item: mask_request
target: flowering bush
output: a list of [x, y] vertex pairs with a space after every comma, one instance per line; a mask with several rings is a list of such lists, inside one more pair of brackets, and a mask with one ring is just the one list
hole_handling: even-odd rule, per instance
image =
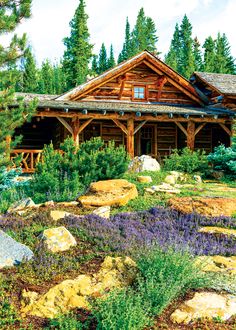
[[236, 219], [224, 217], [207, 218], [197, 214], [189, 214], [185, 215], [170, 209], [165, 209], [161, 208], [153, 208], [149, 211], [143, 211], [132, 213], [122, 213], [114, 215], [110, 220], [91, 214], [83, 217], [71, 216], [67, 217], [64, 222], [67, 227], [75, 229], [93, 239], [98, 246], [104, 249], [108, 248], [117, 251], [130, 251], [136, 248], [140, 249], [141, 246], [146, 247], [156, 244], [165, 247], [173, 246], [177, 249], [186, 249], [195, 255], [235, 255], [236, 251], [236, 242], [235, 238], [231, 236], [199, 233], [199, 228], [204, 225], [236, 228]]

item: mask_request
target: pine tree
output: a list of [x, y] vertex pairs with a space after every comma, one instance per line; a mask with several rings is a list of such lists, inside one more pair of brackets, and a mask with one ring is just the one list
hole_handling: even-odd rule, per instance
[[193, 49], [194, 61], [195, 71], [202, 71], [203, 69], [203, 64], [201, 48], [200, 42], [199, 42], [197, 37], [195, 37], [193, 41]]
[[215, 42], [215, 63], [214, 72], [220, 73], [233, 74], [235, 73], [235, 62], [231, 54], [230, 50], [230, 46], [227, 38], [225, 34], [221, 35], [222, 34], [218, 33], [217, 38]]
[[203, 45], [204, 51], [204, 61], [203, 70], [206, 72], [214, 72], [215, 68], [215, 60], [216, 56], [215, 51], [215, 42], [211, 36], [209, 36], [205, 41]]
[[25, 56], [23, 67], [23, 72], [22, 91], [25, 92], [29, 92], [34, 93], [38, 91], [38, 80], [37, 73], [36, 62], [34, 57], [30, 48], [28, 48], [28, 49]]
[[42, 65], [39, 76], [39, 93], [44, 94], [52, 94], [54, 93], [53, 80], [53, 68], [49, 60], [47, 58], [42, 64]]
[[154, 22], [151, 17], [147, 17], [146, 20], [146, 49], [153, 53], [156, 53], [157, 55], [157, 51], [156, 44], [158, 40], [156, 27]]
[[179, 65], [180, 67], [179, 60], [181, 45], [180, 36], [180, 32], [178, 24], [177, 25], [176, 23], [175, 28], [169, 51], [166, 55], [165, 58], [165, 63], [169, 65], [172, 68], [177, 71], [179, 70]]
[[[35, 109], [36, 103], [34, 102], [26, 108], [22, 99], [18, 99], [18, 107], [11, 108], [10, 106], [15, 98], [13, 89], [14, 83], [10, 81], [8, 76], [5, 70], [9, 65], [13, 65], [19, 59], [23, 56], [26, 48], [26, 34], [21, 39], [15, 35], [12, 39], [8, 47], [0, 46], [0, 67], [2, 86], [4, 86], [4, 82], [8, 81], [7, 89], [0, 94], [0, 171], [3, 172], [7, 164], [9, 164], [9, 155], [10, 151], [16, 144], [17, 140], [11, 142], [7, 141], [7, 136], [13, 136], [15, 129], [21, 125], [22, 125], [25, 120], [28, 119]], [[25, 18], [29, 18], [31, 13], [31, 0], [6, 0], [1, 2], [0, 15], [0, 35], [10, 32], [13, 32], [20, 22]]]
[[97, 75], [98, 73], [98, 57], [97, 55], [93, 55], [92, 64], [92, 75]]
[[138, 14], [136, 22], [134, 29], [132, 33], [132, 39], [133, 37], [135, 47], [134, 52], [137, 53], [144, 50], [146, 47], [146, 18], [143, 7], [141, 8]]
[[110, 68], [112, 68], [116, 65], [114, 56], [113, 47], [111, 43], [110, 50], [110, 54], [107, 62], [107, 66], [108, 70]]
[[52, 78], [53, 94], [61, 94], [66, 91], [66, 83], [65, 79], [64, 72], [62, 69], [62, 65], [60, 64], [54, 64], [52, 68]]
[[194, 61], [193, 45], [192, 32], [192, 26], [189, 20], [185, 14], [180, 27], [180, 39], [181, 45], [180, 52], [179, 57], [180, 55], [180, 61], [179, 65], [178, 72], [184, 76], [184, 77], [189, 78], [192, 73], [193, 73], [195, 68]]
[[126, 20], [125, 35], [125, 41], [124, 41], [122, 50], [118, 57], [118, 63], [120, 63], [126, 60], [130, 57], [132, 56], [131, 38], [130, 25], [128, 18], [127, 16]]
[[108, 66], [107, 53], [106, 48], [103, 42], [102, 44], [99, 55], [98, 64], [98, 73], [100, 74], [105, 71], [107, 70]]
[[89, 43], [90, 36], [87, 24], [88, 16], [85, 11], [85, 0], [80, 0], [79, 6], [76, 10], [73, 18], [70, 23], [71, 31], [70, 36], [64, 39], [64, 44], [66, 47], [63, 57], [63, 68], [65, 73], [67, 84], [67, 89], [73, 88], [73, 87], [86, 81], [86, 78], [90, 71], [89, 68], [89, 64], [92, 57], [92, 51], [93, 45]]

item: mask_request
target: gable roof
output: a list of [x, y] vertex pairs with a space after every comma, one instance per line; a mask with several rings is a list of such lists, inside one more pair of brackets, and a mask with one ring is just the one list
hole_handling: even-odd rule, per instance
[[203, 72], [194, 72], [193, 76], [194, 75], [198, 78], [204, 83], [208, 85], [215, 90], [220, 94], [229, 95], [236, 95], [236, 75], [228, 74], [211, 73]]
[[62, 95], [57, 98], [59, 100], [76, 100], [81, 99], [89, 92], [98, 88], [106, 83], [111, 80], [123, 74], [142, 63], [144, 63], [154, 71], [158, 74], [163, 75], [163, 74], [167, 77], [168, 81], [174, 85], [196, 102], [201, 105], [204, 105], [202, 100], [194, 88], [188, 80], [179, 74], [166, 64], [150, 52], [146, 50], [133, 57], [119, 64], [113, 68], [94, 78], [76, 87], [70, 91]]

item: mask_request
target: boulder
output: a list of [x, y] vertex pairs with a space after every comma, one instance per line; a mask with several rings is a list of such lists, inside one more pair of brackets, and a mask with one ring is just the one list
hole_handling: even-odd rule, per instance
[[205, 226], [207, 227], [203, 227], [199, 229], [199, 232], [205, 233], [216, 234], [231, 235], [236, 237], [236, 229], [232, 229], [220, 227], [212, 226]]
[[30, 208], [35, 207], [36, 205], [33, 200], [29, 197], [30, 198], [25, 198], [21, 200], [16, 202], [10, 206], [7, 212], [10, 213], [12, 213], [24, 210]]
[[134, 158], [131, 162], [129, 166], [129, 171], [134, 172], [153, 171], [160, 171], [160, 165], [157, 161], [157, 160], [148, 155], [141, 155], [143, 156], [138, 156]]
[[236, 256], [226, 257], [218, 255], [214, 255], [216, 256], [200, 256], [196, 258], [196, 264], [198, 264], [202, 265], [202, 270], [205, 272], [218, 272], [232, 274], [236, 274]]
[[100, 207], [94, 210], [92, 213], [97, 215], [101, 217], [109, 219], [110, 218], [110, 214], [111, 208], [110, 206], [102, 206], [104, 207]]
[[86, 195], [79, 198], [79, 200], [83, 206], [87, 207], [92, 206], [98, 206], [96, 207], [105, 206], [121, 206], [125, 205], [132, 199], [136, 198], [138, 195], [137, 189], [134, 184], [130, 183], [126, 180], [120, 179], [116, 179], [112, 180], [99, 181], [91, 184], [88, 191]]
[[50, 215], [53, 220], [53, 221], [57, 221], [61, 219], [64, 219], [65, 217], [70, 215], [70, 213], [64, 211], [56, 210], [52, 210], [51, 212], [50, 210]]
[[22, 296], [22, 305], [21, 312], [23, 316], [31, 315], [46, 318], [54, 318], [59, 314], [66, 313], [75, 308], [79, 308], [90, 309], [89, 301], [88, 297], [96, 297], [101, 296], [113, 288], [120, 288], [131, 284], [137, 273], [137, 267], [135, 262], [128, 257], [122, 258], [118, 257], [114, 258], [107, 256], [101, 266], [99, 272], [92, 275], [79, 275], [75, 280], [66, 280], [53, 287], [46, 293], [39, 297], [35, 292], [27, 292], [23, 289]]
[[71, 201], [69, 202], [59, 202], [58, 201], [57, 206], [68, 207], [73, 207], [78, 206], [79, 203], [76, 201]]
[[33, 253], [28, 247], [23, 244], [17, 242], [12, 238], [4, 232], [0, 230], [0, 269], [7, 266], [12, 266], [20, 264], [23, 260], [29, 260], [33, 257]]
[[200, 175], [195, 175], [194, 174], [193, 179], [196, 183], [202, 183], [202, 179]]
[[43, 206], [48, 207], [54, 207], [55, 205], [54, 201], [52, 200], [50, 201], [48, 201], [43, 204]]
[[178, 181], [182, 182], [186, 182], [188, 178], [188, 175], [181, 172], [175, 171], [170, 171], [170, 174], [166, 176], [166, 179], [165, 177], [164, 182], [168, 184], [175, 185]]
[[151, 176], [138, 176], [137, 179], [138, 182], [143, 183], [151, 183], [152, 181], [152, 180]]
[[65, 227], [61, 226], [61, 227], [54, 228], [50, 228], [43, 231], [41, 237], [45, 244], [48, 250], [52, 252], [56, 252], [65, 251], [69, 249], [77, 244], [75, 239], [72, 235]]
[[211, 292], [203, 292], [199, 293], [195, 293], [194, 297], [180, 305], [180, 306], [171, 316], [171, 320], [176, 323], [180, 323], [189, 324], [189, 322], [201, 319], [207, 319], [212, 321], [216, 318], [219, 318], [224, 321], [228, 320], [232, 315], [236, 314], [236, 297], [228, 294], [219, 294]]
[[169, 205], [173, 208], [183, 213], [190, 213], [195, 212], [207, 216], [219, 216], [223, 215], [226, 216], [230, 216], [236, 212], [236, 198], [223, 198], [193, 197], [195, 198], [189, 197], [180, 197], [178, 198], [173, 198], [168, 201]]
[[181, 192], [179, 189], [177, 189], [169, 184], [165, 183], [160, 184], [162, 185], [153, 186], [150, 188], [146, 188], [145, 191], [151, 193], [159, 192], [163, 192], [173, 194], [177, 194]]

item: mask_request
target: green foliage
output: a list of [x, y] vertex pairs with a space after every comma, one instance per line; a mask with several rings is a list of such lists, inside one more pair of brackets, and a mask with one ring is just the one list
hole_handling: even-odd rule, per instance
[[107, 64], [107, 68], [110, 69], [108, 68], [113, 68], [116, 64], [114, 56], [114, 53], [112, 44], [111, 43], [110, 49], [110, 53]]
[[15, 323], [16, 323], [19, 321], [19, 317], [15, 308], [10, 302], [8, 298], [6, 296], [6, 292], [4, 288], [5, 284], [4, 283], [3, 277], [0, 277], [0, 328], [3, 329], [9, 329], [13, 328]]
[[142, 296], [132, 290], [122, 290], [118, 291], [114, 291], [107, 296], [106, 299], [101, 299], [97, 301], [97, 305], [95, 310], [93, 314], [95, 315], [97, 322], [97, 330], [140, 330], [151, 323], [148, 314], [148, 309], [144, 300]]
[[83, 324], [80, 320], [78, 320], [74, 314], [70, 313], [71, 314], [62, 315], [55, 319], [50, 320], [49, 327], [46, 329], [68, 330], [86, 330], [90, 329], [89, 327], [90, 323], [90, 319], [86, 320]]
[[39, 202], [52, 199], [55, 201], [73, 200], [84, 191], [84, 187], [95, 181], [109, 179], [118, 178], [127, 170], [128, 166], [129, 158], [123, 146], [115, 147], [114, 142], [109, 142], [107, 146], [100, 138], [95, 138], [81, 144], [80, 148], [77, 150], [72, 139], [70, 138], [60, 145], [61, 152], [54, 150], [53, 145], [45, 146], [43, 153], [43, 161], [37, 165], [36, 172], [33, 179], [30, 183], [28, 191], [28, 195], [34, 196], [34, 201]]
[[89, 43], [90, 36], [87, 24], [88, 16], [85, 11], [86, 4], [84, 0], [80, 0], [79, 5], [76, 10], [73, 18], [70, 23], [71, 31], [70, 36], [64, 39], [64, 44], [66, 48], [63, 57], [63, 71], [64, 69], [67, 85], [67, 90], [73, 87], [86, 81], [86, 76], [90, 73], [89, 64], [92, 57], [92, 51], [93, 45]]
[[148, 302], [150, 305], [150, 314], [154, 316], [158, 315], [176, 298], [181, 295], [184, 295], [188, 289], [192, 289], [206, 286], [206, 279], [201, 271], [201, 267], [196, 267], [194, 264], [194, 259], [188, 252], [174, 251], [174, 249], [170, 248], [163, 250], [159, 248], [153, 248], [152, 250], [146, 251], [139, 256], [137, 263], [140, 274], [138, 282], [138, 290], [142, 296], [143, 303]]
[[38, 90], [38, 74], [36, 66], [36, 62], [31, 50], [29, 47], [26, 53], [24, 61], [22, 85], [22, 90], [23, 92], [27, 92], [36, 93]]
[[99, 55], [98, 64], [98, 72], [99, 74], [107, 70], [108, 66], [107, 52], [104, 43], [102, 43], [102, 44]]
[[198, 172], [205, 174], [208, 172], [208, 165], [207, 156], [206, 156], [204, 151], [196, 150], [198, 151], [192, 151], [188, 148], [187, 147], [181, 150], [175, 149], [172, 154], [164, 159], [164, 169], [167, 171], [174, 171], [172, 170], [183, 172], [190, 174]]
[[203, 61], [202, 57], [201, 46], [199, 41], [197, 37], [195, 37], [193, 41], [193, 47], [194, 63], [194, 70], [197, 71], [203, 71]]
[[225, 174], [230, 176], [234, 179], [236, 179], [236, 148], [234, 147], [228, 147], [228, 148], [223, 145], [220, 145], [214, 149], [214, 152], [209, 154], [207, 158], [208, 158], [208, 161], [212, 164], [214, 169], [219, 171], [223, 171]]

